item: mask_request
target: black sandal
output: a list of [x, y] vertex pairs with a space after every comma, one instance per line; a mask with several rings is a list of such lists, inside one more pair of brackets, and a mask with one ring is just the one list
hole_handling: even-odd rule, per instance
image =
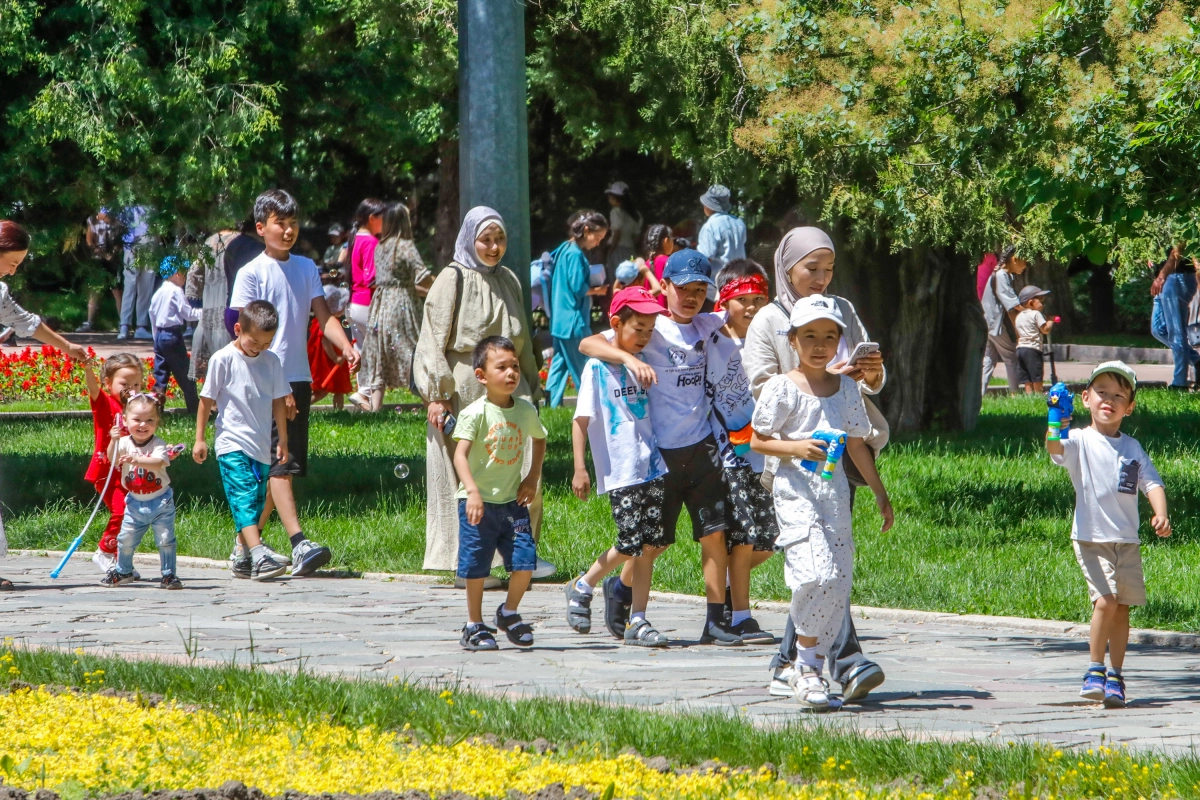
[[470, 623], [464, 626], [460, 643], [463, 648], [472, 651], [494, 651], [499, 649], [494, 636], [494, 630], [482, 623]]
[[506, 615], [502, 614], [503, 603], [497, 609], [495, 619], [497, 627], [505, 632], [510, 642], [519, 647], [530, 647], [534, 643], [532, 627], [522, 621], [520, 614], [516, 613]]

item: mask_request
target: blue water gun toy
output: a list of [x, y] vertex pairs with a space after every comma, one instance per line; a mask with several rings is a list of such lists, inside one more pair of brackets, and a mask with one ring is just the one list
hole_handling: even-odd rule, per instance
[[[838, 462], [844, 453], [848, 434], [840, 430], [819, 430], [814, 432], [811, 438], [824, 443], [826, 447], [826, 462], [820, 473], [823, 480], [832, 480]], [[803, 460], [800, 466], [813, 472], [817, 472], [818, 468], [817, 461]]]
[[1070, 420], [1073, 415], [1073, 405], [1074, 395], [1063, 382], [1057, 382], [1051, 389], [1047, 396], [1048, 416], [1048, 426], [1047, 441], [1059, 441], [1069, 438], [1069, 430]]

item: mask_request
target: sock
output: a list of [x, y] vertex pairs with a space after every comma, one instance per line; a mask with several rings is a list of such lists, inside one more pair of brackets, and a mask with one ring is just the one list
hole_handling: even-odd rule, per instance
[[289, 539], [292, 546], [294, 548], [303, 542], [307, 540], [307, 538], [302, 530], [293, 535], [290, 535]]
[[261, 544], [250, 549], [250, 555], [252, 562], [257, 563], [266, 553], [266, 549], [264, 545]]
[[718, 625], [723, 622], [724, 608], [724, 603], [712, 603], [707, 603], [706, 622], [706, 626], [711, 625]]
[[1102, 672], [1106, 671], [1104, 663], [1100, 662], [1090, 662], [1089, 664], [1088, 671], [1098, 670]]
[[1112, 676], [1121, 677], [1122, 675], [1122, 671], [1120, 668], [1110, 667], [1108, 670], [1108, 675]]
[[738, 625], [743, 621], [752, 617], [751, 611], [747, 609], [748, 610], [740, 611], [734, 610], [732, 613], [732, 625]]
[[808, 648], [797, 645], [797, 663], [809, 667], [816, 669], [820, 674], [823, 664], [823, 660], [818, 654], [816, 647]]
[[507, 606], [505, 602], [500, 608], [500, 614], [504, 616], [509, 616], [517, 613], [516, 611], [510, 610]]
[[640, 621], [644, 621], [646, 618], [646, 614], [644, 610], [640, 612], [632, 612], [630, 619], [630, 626], [636, 625]]
[[585, 581], [583, 577], [581, 577], [576, 581], [575, 588], [580, 592], [590, 596], [594, 593], [594, 588]]
[[632, 588], [625, 585], [619, 578], [614, 587], [614, 594], [617, 600], [622, 603], [632, 603]]
[[233, 555], [237, 558], [241, 558], [245, 556], [246, 549], [243, 544], [239, 541], [235, 541], [233, 551]]

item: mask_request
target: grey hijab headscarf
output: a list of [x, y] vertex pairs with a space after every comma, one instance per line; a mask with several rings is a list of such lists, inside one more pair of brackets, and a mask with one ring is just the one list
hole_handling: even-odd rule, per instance
[[478, 206], [471, 209], [464, 218], [456, 240], [454, 255], [454, 261], [464, 267], [477, 271], [490, 272], [496, 268], [483, 263], [478, 257], [474, 244], [481, 232], [491, 224], [495, 224], [506, 231], [504, 221], [498, 212], [491, 208], [483, 206]]
[[794, 303], [801, 298], [790, 282], [790, 270], [802, 258], [819, 249], [827, 249], [836, 254], [835, 246], [827, 233], [816, 227], [799, 227], [791, 230], [786, 234], [775, 251], [774, 260], [777, 295], [776, 299], [790, 315]]

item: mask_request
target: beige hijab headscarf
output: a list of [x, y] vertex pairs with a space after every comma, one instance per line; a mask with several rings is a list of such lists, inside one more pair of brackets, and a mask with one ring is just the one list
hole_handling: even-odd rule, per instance
[[777, 295], [776, 299], [789, 315], [794, 304], [800, 297], [791, 283], [790, 272], [797, 262], [814, 251], [824, 248], [836, 253], [834, 245], [827, 233], [816, 227], [799, 227], [791, 230], [786, 234], [775, 251], [774, 260]]
[[478, 206], [473, 208], [465, 215], [456, 240], [454, 255], [454, 261], [464, 267], [481, 272], [492, 272], [495, 268], [480, 261], [475, 249], [475, 241], [487, 227], [494, 224], [505, 231], [505, 224], [500, 214], [493, 209], [485, 206]]

